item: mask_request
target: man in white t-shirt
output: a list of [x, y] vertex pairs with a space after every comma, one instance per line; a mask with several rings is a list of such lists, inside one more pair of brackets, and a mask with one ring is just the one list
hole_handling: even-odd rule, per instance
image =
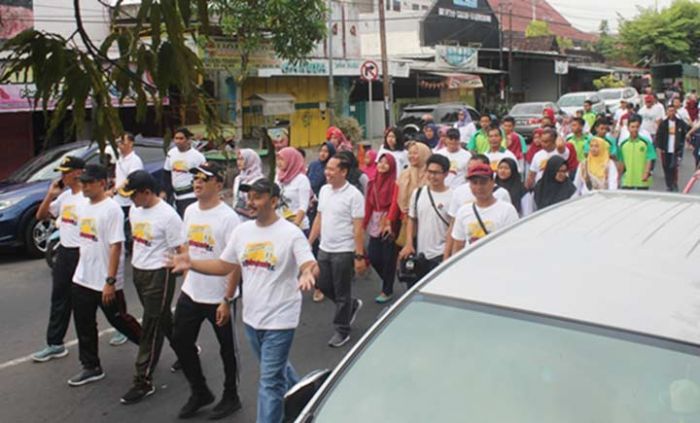
[[653, 95], [646, 95], [644, 98], [644, 106], [639, 109], [638, 114], [642, 117], [641, 131], [647, 131], [652, 137], [652, 141], [654, 141], [659, 125], [665, 116], [665, 111], [663, 105], [659, 102], [656, 99]]
[[336, 156], [328, 161], [325, 170], [327, 184], [322, 187], [319, 196], [318, 212], [313, 224], [309, 239], [311, 245], [320, 237], [318, 260], [320, 275], [317, 286], [325, 296], [332, 300], [336, 306], [334, 318], [335, 333], [327, 344], [334, 348], [342, 347], [350, 340], [350, 328], [362, 304], [362, 300], [352, 297], [352, 280], [355, 273], [363, 273], [366, 269], [366, 256], [364, 248], [364, 236], [363, 221], [365, 210], [364, 199], [360, 191], [346, 180], [351, 164], [347, 161], [341, 159]]
[[[225, 276], [209, 276], [190, 270], [186, 275], [176, 307], [171, 344], [177, 355], [184, 374], [190, 384], [191, 394], [186, 404], [181, 408], [178, 418], [193, 417], [198, 410], [214, 401], [214, 396], [206, 383], [196, 345], [202, 323], [208, 319], [219, 344], [219, 351], [224, 370], [224, 390], [220, 401], [209, 415], [209, 419], [219, 419], [229, 415], [241, 408], [237, 387], [238, 373], [231, 308], [235, 302], [237, 278], [241, 274], [233, 272]], [[226, 245], [232, 241], [232, 235], [240, 220], [237, 213], [220, 200], [220, 193], [223, 188], [224, 171], [217, 163], [207, 162], [194, 170], [194, 192], [198, 201], [187, 208], [184, 219], [185, 248], [192, 260], [208, 260], [220, 257]]]
[[460, 134], [458, 129], [452, 128], [447, 130], [447, 137], [446, 146], [434, 152], [444, 156], [449, 159], [450, 168], [445, 181], [448, 187], [455, 188], [462, 184], [466, 183], [466, 178], [467, 165], [471, 157], [471, 153], [461, 148], [460, 141]]
[[79, 236], [77, 208], [88, 200], [83, 195], [79, 179], [85, 165], [82, 159], [72, 156], [66, 156], [56, 170], [61, 172], [61, 178], [54, 181], [36, 212], [36, 220], [42, 220], [52, 218], [56, 219], [56, 224], [59, 230], [60, 244], [56, 253], [55, 263], [52, 270], [52, 284], [50, 314], [46, 337], [46, 347], [31, 356], [35, 362], [44, 362], [54, 358], [65, 357], [68, 353], [63, 341], [70, 322], [71, 312], [71, 283], [79, 258]]
[[80, 258], [73, 277], [72, 292], [71, 298], [79, 348], [79, 358], [83, 367], [82, 371], [67, 382], [71, 386], [79, 386], [102, 379], [105, 375], [101, 367], [98, 352], [98, 337], [96, 317], [97, 307], [101, 308], [109, 323], [134, 343], [139, 344], [141, 336], [141, 327], [134, 317], [127, 313], [123, 290], [123, 244], [124, 238], [123, 213], [119, 205], [106, 195], [108, 174], [106, 168], [100, 165], [87, 165], [80, 178], [84, 195], [89, 201], [79, 206], [77, 211], [78, 221]]
[[205, 162], [206, 160], [202, 153], [193, 148], [191, 144], [192, 133], [186, 128], [181, 128], [176, 130], [173, 137], [173, 141], [175, 145], [168, 153], [164, 164], [163, 181], [163, 187], [168, 197], [174, 196], [176, 209], [179, 215], [183, 216], [185, 210], [188, 206], [196, 201], [192, 186], [193, 176], [189, 171]]
[[[118, 204], [122, 207], [125, 217], [129, 217], [129, 210], [132, 203], [131, 199], [120, 194], [120, 189], [122, 189], [126, 183], [126, 179], [129, 174], [138, 170], [144, 169], [143, 162], [134, 150], [134, 138], [133, 134], [126, 132], [117, 141], [117, 147], [120, 155], [116, 162], [115, 171], [114, 188], [109, 193]], [[131, 253], [131, 228], [125, 220], [125, 235], [126, 239], [125, 243], [126, 251]]]
[[532, 188], [535, 184], [542, 176], [546, 167], [547, 160], [554, 155], [558, 155], [568, 160], [570, 152], [566, 147], [566, 143], [557, 133], [555, 129], [547, 127], [542, 131], [540, 146], [543, 148], [535, 154], [529, 168], [528, 174], [525, 183], [526, 188]]
[[475, 197], [475, 202], [469, 205], [463, 205], [458, 212], [456, 217], [452, 235], [454, 241], [452, 254], [455, 254], [464, 248], [467, 243], [471, 244], [484, 237], [517, 221], [518, 217], [517, 211], [511, 203], [500, 201], [493, 196], [494, 183], [493, 172], [489, 166], [481, 164], [470, 169], [468, 176], [469, 182]]
[[251, 185], [242, 185], [240, 189], [249, 194], [249, 207], [257, 218], [237, 226], [219, 259], [192, 260], [187, 253], [178, 255], [173, 258], [174, 271], [192, 271], [208, 275], [226, 276], [232, 272], [240, 272], [246, 286], [242, 295], [243, 319], [246, 333], [252, 348], [260, 363], [257, 414], [257, 423], [278, 422], [282, 421], [284, 409], [284, 394], [297, 382], [298, 378], [288, 359], [294, 333], [300, 318], [302, 299], [300, 290], [312, 290], [319, 272], [311, 248], [302, 231], [292, 223], [279, 217], [276, 212], [280, 194], [279, 187], [266, 179], [259, 179]]
[[[452, 245], [453, 241], [451, 237], [454, 221], [458, 211], [463, 205], [472, 203], [476, 200], [469, 183], [465, 183], [453, 191], [447, 211], [449, 217], [450, 225], [447, 232], [443, 260], [447, 260], [451, 256], [452, 250]], [[468, 169], [481, 164], [490, 166], [490, 160], [484, 154], [477, 154], [473, 156], [468, 165]], [[494, 196], [501, 201], [511, 202], [510, 195], [506, 189], [496, 186], [494, 190]]]
[[[406, 234], [406, 244], [399, 254], [399, 259], [404, 259], [413, 254], [422, 255], [426, 258], [424, 267], [418, 270], [417, 275], [419, 280], [442, 262], [449, 225], [449, 216], [447, 212], [453, 192], [445, 183], [446, 177], [450, 168], [450, 162], [442, 155], [434, 154], [427, 160], [426, 170], [428, 186], [417, 188], [411, 195], [408, 213], [409, 217]], [[418, 244], [413, 245], [414, 235]], [[412, 283], [408, 283], [409, 289], [417, 280]]]
[[155, 386], [152, 381], [153, 373], [159, 359], [164, 339], [172, 334], [172, 316], [170, 308], [175, 287], [175, 275], [165, 266], [168, 255], [173, 251], [182, 249], [184, 241], [181, 219], [173, 208], [159, 197], [158, 184], [151, 174], [143, 169], [130, 173], [121, 187], [119, 194], [132, 200], [134, 205], [130, 208], [129, 221], [133, 238], [133, 252], [131, 258], [133, 273], [133, 282], [143, 307], [142, 334], [135, 365], [136, 371], [132, 387], [121, 399], [122, 404], [130, 404], [138, 402], [155, 392]]
[[518, 171], [522, 173], [521, 164], [513, 153], [505, 147], [503, 145], [503, 134], [497, 125], [493, 125], [487, 131], [489, 143], [489, 150], [485, 154], [489, 159], [491, 168], [495, 172], [501, 160], [505, 158], [509, 158], [515, 161], [518, 165]]

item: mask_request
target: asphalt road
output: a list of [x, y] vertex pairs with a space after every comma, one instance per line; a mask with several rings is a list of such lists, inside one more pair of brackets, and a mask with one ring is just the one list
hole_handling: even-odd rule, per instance
[[[176, 420], [177, 412], [188, 398], [189, 388], [183, 375], [170, 373], [169, 368], [176, 356], [166, 344], [154, 379], [158, 389], [156, 394], [139, 404], [124, 406], [118, 400], [129, 388], [132, 378], [136, 346], [129, 344], [113, 348], [107, 343], [111, 335], [110, 327], [99, 313], [99, 330], [107, 332], [100, 337], [100, 355], [107, 377], [101, 381], [78, 388], [70, 388], [65, 381], [80, 370], [74, 329], [70, 328], [65, 341], [72, 343], [68, 357], [40, 364], [33, 363], [27, 357], [43, 345], [48, 313], [50, 289], [50, 271], [43, 260], [28, 260], [15, 252], [1, 252], [0, 257], [0, 335], [0, 422], [47, 422], [80, 421], [118, 422], [131, 421], [166, 422]], [[381, 284], [374, 273], [355, 281], [355, 291], [365, 304], [356, 321], [351, 343], [340, 349], [331, 349], [326, 344], [333, 331], [331, 322], [333, 305], [327, 300], [320, 304], [312, 303], [309, 293], [305, 294], [301, 323], [296, 333], [291, 356], [292, 362], [301, 375], [318, 368], [332, 368], [375, 320], [384, 307], [372, 302]], [[240, 357], [240, 393], [244, 408], [227, 421], [254, 422], [258, 372], [256, 359], [252, 355], [238, 318], [236, 326]], [[216, 341], [210, 329], [205, 327], [200, 332], [201, 357], [209, 385], [217, 396], [221, 393], [223, 379]], [[125, 287], [129, 311], [137, 317], [141, 316], [141, 308], [132, 284], [127, 283]], [[692, 174], [692, 159], [689, 154], [682, 164], [681, 187]], [[664, 191], [662, 171], [658, 165], [655, 174], [655, 190]], [[191, 420], [201, 421], [206, 419], [206, 411]], [[397, 285], [397, 293], [403, 293], [406, 288]], [[131, 274], [127, 270], [127, 282]]]

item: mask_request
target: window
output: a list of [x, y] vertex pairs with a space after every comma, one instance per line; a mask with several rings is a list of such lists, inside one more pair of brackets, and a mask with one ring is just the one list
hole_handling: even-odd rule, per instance
[[411, 6], [413, 11], [417, 11], [420, 10], [420, 5], [416, 4], [412, 4]]
[[401, 11], [401, 1], [399, 0], [393, 0], [393, 10], [399, 12]]
[[142, 160], [144, 164], [159, 161], [165, 161], [165, 154], [161, 146], [141, 145], [136, 145], [135, 148], [136, 153]]

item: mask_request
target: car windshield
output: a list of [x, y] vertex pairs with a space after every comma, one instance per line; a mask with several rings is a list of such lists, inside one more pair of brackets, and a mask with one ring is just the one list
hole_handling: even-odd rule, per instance
[[601, 96], [603, 100], [617, 100], [622, 98], [622, 95], [623, 91], [621, 90], [615, 90], [611, 91], [601, 91], [599, 92], [600, 98]]
[[561, 107], [582, 107], [584, 102], [588, 96], [584, 95], [572, 95], [570, 96], [565, 96], [559, 99], [558, 104]]
[[541, 115], [544, 109], [544, 104], [539, 103], [535, 104], [517, 104], [511, 109], [510, 114], [513, 115]]
[[425, 107], [423, 108], [415, 108], [405, 109], [401, 115], [400, 120], [403, 120], [409, 118], [413, 118], [420, 119], [423, 115], [428, 114], [432, 114], [436, 108], [430, 107]]
[[41, 154], [28, 162], [7, 178], [11, 182], [31, 182], [56, 179], [60, 174], [54, 170], [65, 156], [70, 155], [81, 157], [85, 156], [89, 148], [88, 146], [82, 146], [71, 148], [58, 148], [49, 150]]
[[611, 422], [621, 423], [700, 422], [700, 358], [698, 348], [644, 336], [465, 302], [416, 296], [369, 343], [333, 384], [314, 412], [314, 423], [373, 422], [444, 422], [569, 423]]

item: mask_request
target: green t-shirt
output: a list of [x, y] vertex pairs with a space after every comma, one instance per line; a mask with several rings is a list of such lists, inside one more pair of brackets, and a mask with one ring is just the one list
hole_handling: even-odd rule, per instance
[[595, 113], [591, 111], [591, 112], [584, 113], [582, 117], [587, 124], [588, 128], [592, 129], [595, 124], [596, 118], [597, 117]]
[[629, 138], [621, 142], [618, 149], [618, 159], [623, 162], [625, 168], [621, 183], [622, 187], [650, 187], [654, 184], [651, 176], [644, 182], [642, 178], [645, 172], [647, 162], [653, 160], [657, 159], [656, 151], [651, 141], [643, 137], [638, 136], [634, 139]]
[[489, 151], [490, 147], [487, 133], [480, 128], [476, 133], [473, 134], [467, 146], [467, 150], [475, 151], [479, 154], [483, 154]]
[[588, 145], [589, 145], [591, 137], [590, 134], [582, 133], [581, 137], [577, 137], [573, 134], [567, 135], [567, 142], [573, 144], [576, 150], [577, 154], [577, 158], [579, 162], [583, 162], [585, 159]]

